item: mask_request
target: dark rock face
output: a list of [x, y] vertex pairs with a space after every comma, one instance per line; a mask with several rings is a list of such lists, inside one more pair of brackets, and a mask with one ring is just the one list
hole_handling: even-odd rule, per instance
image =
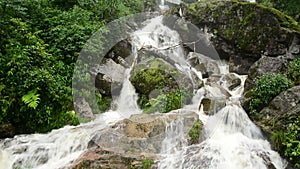
[[300, 86], [296, 86], [292, 88], [291, 88], [286, 91], [283, 92], [272, 100], [268, 107], [264, 108], [263, 110], [258, 113], [261, 114], [261, 118], [255, 122], [268, 134], [269, 134], [275, 131], [284, 131], [294, 117], [297, 117], [299, 112], [300, 112]]
[[[230, 66], [230, 70], [242, 74], [247, 74], [248, 70], [252, 64], [256, 61], [263, 55], [272, 57], [286, 54], [295, 38], [300, 35], [300, 29], [296, 21], [274, 9], [265, 7], [255, 3], [232, 1], [223, 1], [213, 0], [215, 1], [198, 2], [183, 8], [184, 17], [200, 28], [206, 28], [208, 32], [213, 34], [212, 38], [210, 39], [218, 52], [221, 59], [228, 59]], [[178, 14], [179, 9], [172, 9], [171, 14]]]
[[15, 135], [15, 128], [10, 124], [0, 124], [0, 138], [14, 137], [13, 136]]

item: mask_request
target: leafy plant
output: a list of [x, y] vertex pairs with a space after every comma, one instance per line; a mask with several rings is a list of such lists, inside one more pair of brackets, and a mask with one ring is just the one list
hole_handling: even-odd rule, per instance
[[293, 18], [297, 19], [299, 18], [300, 10], [300, 5], [298, 0], [261, 0], [260, 4], [261, 3], [267, 6], [275, 8], [281, 11], [290, 16], [295, 17]]
[[194, 123], [192, 128], [190, 129], [189, 134], [189, 135], [191, 139], [191, 144], [195, 144], [199, 143], [199, 138], [202, 130], [203, 124], [202, 125], [201, 121], [197, 120], [199, 121], [197, 121]]
[[30, 107], [34, 109], [36, 109], [36, 108], [38, 105], [40, 98], [39, 99], [40, 94], [38, 94], [36, 89], [29, 91], [27, 94], [22, 97], [22, 101], [26, 104], [28, 104], [28, 107]]
[[289, 63], [288, 73], [288, 77], [296, 84], [294, 85], [299, 85], [300, 83], [300, 57], [299, 57], [295, 59]]
[[142, 161], [142, 169], [150, 169], [151, 167], [154, 163], [152, 159], [146, 159]]
[[259, 114], [258, 113], [263, 107], [267, 106], [272, 99], [276, 96], [283, 91], [284, 91], [293, 86], [293, 84], [285, 75], [281, 74], [276, 74], [273, 73], [269, 74], [265, 74], [256, 78], [255, 80], [256, 82], [256, 87], [251, 91], [252, 95], [249, 106], [250, 114], [252, 114], [254, 118], [258, 118]]
[[299, 123], [300, 125], [300, 112], [298, 112], [298, 118], [291, 124], [290, 125], [285, 132], [285, 138], [282, 144], [284, 145], [283, 152], [284, 150], [284, 156], [288, 158], [297, 168], [300, 167], [300, 128]]
[[171, 112], [169, 111], [181, 108], [186, 101], [187, 98], [191, 96], [191, 93], [185, 90], [177, 90], [177, 91], [173, 93], [163, 94], [159, 95], [155, 98], [150, 99], [145, 105], [144, 112], [147, 113], [153, 113], [157, 111], [164, 113]]
[[[138, 2], [141, 6], [142, 0], [128, 1], [117, 0], [111, 1], [99, 0], [96, 5], [93, 0], [72, 0], [68, 1], [58, 0], [1, 0], [0, 5], [0, 63], [1, 67], [0, 72], [0, 123], [9, 123], [13, 125], [18, 133], [47, 132], [55, 128], [58, 128], [68, 124], [78, 124], [77, 117], [72, 114], [73, 109], [72, 92], [72, 79], [75, 63], [80, 51], [86, 42], [94, 32], [103, 27], [105, 23], [122, 16], [139, 11], [133, 2]], [[106, 109], [110, 100], [101, 96], [102, 109]], [[102, 12], [102, 15], [97, 15]]]
[[109, 109], [111, 104], [112, 99], [108, 97], [103, 97], [98, 90], [95, 90], [96, 100], [98, 106], [100, 110], [101, 111], [103, 112]]

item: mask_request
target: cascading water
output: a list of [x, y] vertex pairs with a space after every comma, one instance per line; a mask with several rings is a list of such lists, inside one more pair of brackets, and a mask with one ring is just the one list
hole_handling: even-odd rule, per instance
[[[83, 151], [87, 149], [88, 145], [96, 131], [98, 131], [107, 127], [117, 121], [125, 118], [129, 118], [132, 114], [142, 113], [137, 104], [138, 97], [129, 79], [131, 70], [133, 69], [137, 55], [137, 48], [133, 47], [132, 55], [134, 56], [134, 60], [130, 68], [126, 69], [122, 78], [123, 80], [121, 92], [115, 102], [117, 109], [116, 111], [111, 110], [97, 116], [96, 119], [88, 123], [82, 124], [78, 126], [68, 126], [51, 132], [47, 134], [39, 134], [23, 135], [17, 136], [11, 139], [0, 140], [0, 169], [58, 169], [68, 165], [71, 162], [77, 158]], [[105, 66], [103, 67], [99, 67], [101, 71], [105, 72], [110, 70], [102, 70]]]
[[[137, 95], [134, 88], [130, 82], [130, 74], [138, 58], [138, 49], [145, 48], [149, 50], [157, 50], [173, 62], [173, 66], [192, 79], [194, 73], [198, 79], [203, 80], [205, 86], [195, 92], [192, 105], [187, 105], [183, 109], [199, 113], [199, 118], [204, 124], [204, 129], [199, 139], [200, 143], [195, 145], [188, 145], [183, 128], [184, 127], [182, 119], [177, 119], [167, 124], [166, 131], [166, 136], [162, 144], [158, 167], [162, 169], [173, 169], [177, 168], [194, 169], [198, 168], [205, 169], [263, 169], [272, 166], [278, 169], [283, 169], [285, 164], [277, 153], [271, 150], [269, 143], [264, 139], [259, 129], [253, 124], [239, 104], [239, 99], [243, 92], [244, 81], [246, 77], [232, 74], [241, 80], [240, 85], [234, 89], [230, 89], [225, 78], [215, 82], [217, 84], [208, 83], [208, 79], [202, 79], [202, 73], [189, 64], [189, 59], [184, 58], [184, 53], [179, 34], [172, 30], [162, 24], [162, 15], [147, 21], [144, 28], [135, 32], [133, 38], [133, 62], [130, 68], [126, 69], [123, 78], [122, 89], [119, 96], [115, 101], [116, 107], [115, 111], [111, 110], [105, 113], [100, 115], [94, 120], [88, 123], [73, 127], [68, 126], [61, 129], [55, 130], [47, 134], [20, 135], [12, 139], [0, 140], [0, 169], [7, 169], [16, 168], [53, 169], [60, 168], [65, 166], [78, 157], [83, 151], [87, 149], [87, 145], [95, 133], [94, 132], [106, 128], [109, 124], [130, 116], [141, 112], [137, 105]], [[227, 100], [226, 106], [213, 115], [209, 116], [203, 113], [203, 106], [199, 105], [204, 96], [209, 96], [212, 100], [220, 95], [222, 92]], [[217, 66], [218, 71], [217, 75], [221, 77], [229, 74], [227, 67], [224, 63], [218, 63]]]

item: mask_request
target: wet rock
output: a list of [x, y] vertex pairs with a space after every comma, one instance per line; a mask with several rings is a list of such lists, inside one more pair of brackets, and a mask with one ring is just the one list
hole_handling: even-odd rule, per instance
[[256, 122], [266, 133], [270, 135], [272, 133], [276, 131], [285, 131], [286, 129], [293, 120], [293, 119], [297, 117], [300, 111], [300, 86], [295, 86], [283, 92], [273, 99], [269, 105], [259, 112], [260, 115], [258, 120], [256, 120]]
[[254, 79], [257, 77], [267, 73], [279, 73], [286, 74], [287, 72], [288, 63], [287, 59], [280, 57], [270, 57], [264, 56], [261, 58], [253, 64], [250, 68], [248, 72], [248, 78], [246, 81], [245, 88], [245, 92], [246, 92], [255, 87], [255, 84]]
[[[271, 138], [281, 133], [284, 133], [289, 131], [299, 116], [300, 110], [300, 86], [295, 86], [281, 93], [272, 100], [268, 107], [266, 107], [259, 112], [257, 116], [249, 114], [256, 124], [260, 127], [267, 137], [274, 149], [280, 152], [282, 152], [284, 148], [282, 146], [281, 141], [275, 140]], [[291, 163], [289, 163], [287, 168], [293, 168]], [[299, 140], [299, 135], [295, 137]]]
[[[230, 70], [238, 73], [239, 74], [247, 74], [248, 70], [252, 64], [264, 55], [271, 57], [274, 57], [287, 54], [293, 41], [295, 46], [299, 45], [299, 42], [294, 41], [295, 37], [299, 37], [300, 33], [299, 25], [293, 19], [274, 9], [265, 7], [256, 3], [243, 2], [239, 1], [223, 1], [216, 0], [212, 1], [202, 1], [185, 6], [183, 17], [199, 28], [208, 31], [206, 32], [214, 35], [208, 38], [210, 40], [217, 51], [221, 59], [229, 60]], [[175, 19], [175, 21], [168, 23], [170, 28], [177, 29], [181, 26], [176, 26], [179, 22]], [[179, 14], [179, 8], [169, 10], [171, 14]], [[187, 27], [188, 31], [184, 32], [190, 32], [194, 30]]]
[[220, 74], [219, 66], [217, 61], [212, 59], [208, 57], [198, 53], [190, 52], [187, 57], [189, 62], [191, 66], [202, 73], [202, 77], [205, 78], [206, 78], [213, 74]]
[[230, 97], [232, 94], [229, 93], [235, 90], [242, 85], [242, 82], [240, 78], [237, 74], [233, 73], [228, 73], [230, 74], [219, 75], [215, 75], [211, 76], [207, 79], [206, 84], [212, 86], [212, 87], [216, 87], [219, 86], [220, 90], [223, 91], [224, 95], [225, 95], [228, 97]]
[[[168, 125], [175, 121], [183, 122], [183, 130], [185, 134], [184, 138], [189, 139], [189, 132], [193, 125], [198, 119], [198, 114], [182, 110], [178, 110], [165, 114], [141, 114], [133, 115], [128, 119], [122, 120], [108, 127], [98, 131], [93, 131], [96, 133], [89, 143], [87, 150], [81, 154], [81, 156], [75, 160], [67, 167], [64, 169], [85, 169], [96, 168], [94, 169], [111, 168], [121, 169], [128, 168], [137, 168], [144, 169], [146, 164], [145, 163], [153, 162], [151, 169], [157, 168], [157, 158], [156, 154], [161, 152], [162, 141], [166, 138], [166, 129]], [[177, 125], [173, 125], [173, 127], [178, 127]]]
[[[181, 89], [185, 89], [187, 91], [191, 91], [193, 87], [193, 84], [191, 80], [188, 75], [178, 70], [170, 63], [159, 56], [154, 53], [149, 53], [147, 52], [142, 55], [140, 62], [135, 66], [130, 79], [133, 86], [135, 87], [136, 91], [139, 95], [139, 99], [138, 104], [139, 102], [140, 107], [144, 108], [146, 103], [152, 98], [156, 98], [158, 95], [165, 94], [175, 93]], [[146, 55], [148, 59], [144, 59]]]
[[196, 120], [198, 119], [198, 115], [196, 113], [188, 112], [172, 112], [174, 113], [162, 114], [146, 114], [136, 115], [128, 119], [123, 120], [117, 123], [109, 128], [99, 131], [97, 133], [92, 139], [89, 144], [89, 147], [99, 146], [102, 147], [109, 147], [109, 148], [124, 152], [149, 153], [159, 153], [161, 150], [162, 141], [163, 141], [165, 137], [165, 133], [166, 125], [174, 120], [178, 120], [182, 119], [184, 124], [184, 133], [186, 133], [186, 138], [188, 138], [188, 132], [191, 128]]
[[0, 138], [2, 138], [13, 137], [15, 134], [15, 129], [12, 124], [0, 124]]
[[[123, 169], [128, 168], [144, 169], [144, 161], [147, 160], [155, 161], [157, 158], [155, 154], [146, 154], [148, 153], [141, 154], [131, 153], [131, 152], [124, 154], [119, 154], [121, 153], [114, 150], [107, 148], [95, 147], [85, 151], [74, 163], [69, 166], [64, 168], [67, 169], [92, 169], [90, 168], [97, 169]], [[150, 168], [148, 169], [155, 169], [157, 168], [157, 164], [152, 164]]]
[[209, 115], [213, 115], [215, 114], [220, 110], [226, 106], [226, 99], [213, 99], [205, 98], [201, 100], [200, 105], [203, 105], [203, 110], [205, 114]]
[[75, 101], [74, 100], [74, 105], [77, 111], [76, 113], [79, 113], [79, 116], [83, 118], [85, 118], [92, 119], [94, 116], [92, 109], [89, 104], [86, 100], [85, 98], [77, 97]]
[[93, 70], [96, 75], [95, 82], [95, 86], [103, 96], [112, 97], [112, 95], [118, 95], [121, 89], [124, 76], [125, 68], [121, 65], [115, 62], [114, 60], [110, 59], [105, 59], [105, 63], [101, 65], [97, 65]]

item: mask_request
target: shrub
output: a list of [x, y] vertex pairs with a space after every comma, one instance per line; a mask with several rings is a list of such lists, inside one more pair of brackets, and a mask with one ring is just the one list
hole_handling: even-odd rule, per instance
[[290, 16], [295, 17], [293, 18], [297, 19], [299, 18], [300, 8], [300, 4], [298, 0], [261, 0], [261, 3], [267, 6], [275, 8], [281, 11]]
[[295, 59], [289, 63], [288, 73], [288, 77], [296, 84], [294, 85], [299, 85], [300, 83], [300, 57], [299, 57]]
[[169, 111], [181, 108], [184, 103], [187, 102], [188, 97], [192, 96], [191, 95], [191, 93], [185, 90], [177, 90], [177, 91], [172, 93], [164, 94], [159, 95], [155, 98], [150, 99], [145, 105], [144, 110], [145, 113], [153, 113], [157, 111], [164, 113], [171, 112]]
[[298, 112], [298, 118], [297, 116], [295, 120], [294, 118], [290, 124], [289, 122], [289, 125], [284, 127], [284, 131], [276, 131], [272, 133], [271, 140], [275, 146], [275, 148], [282, 156], [287, 158], [294, 166], [299, 168], [300, 166], [300, 130], [299, 126], [300, 122], [300, 112]]
[[267, 106], [272, 99], [276, 96], [283, 91], [287, 90], [288, 88], [292, 87], [292, 83], [285, 75], [281, 74], [276, 74], [273, 73], [269, 74], [265, 74], [256, 78], [255, 80], [256, 84], [256, 87], [251, 91], [252, 95], [252, 98], [249, 105], [250, 115], [251, 113], [255, 119], [259, 116], [257, 112], [259, 112], [263, 107]]
[[191, 139], [191, 144], [195, 144], [199, 143], [199, 139], [203, 125], [201, 122], [202, 121], [197, 120], [199, 121], [197, 121], [194, 123], [192, 128], [190, 129], [189, 134], [189, 135]]
[[142, 169], [150, 169], [153, 164], [154, 163], [152, 159], [146, 159], [142, 161]]

